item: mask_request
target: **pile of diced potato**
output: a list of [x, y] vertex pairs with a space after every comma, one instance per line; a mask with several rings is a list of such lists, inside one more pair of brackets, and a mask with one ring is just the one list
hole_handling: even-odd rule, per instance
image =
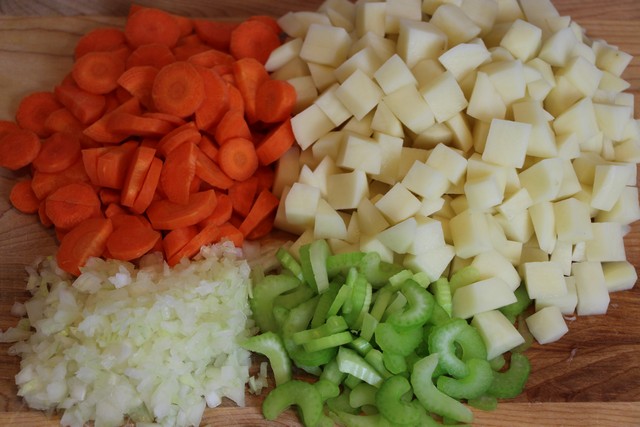
[[626, 259], [623, 239], [631, 223], [640, 219], [636, 165], [640, 160], [640, 125], [634, 118], [634, 99], [622, 74], [632, 57], [602, 40], [591, 40], [577, 22], [560, 15], [549, 0], [390, 0], [379, 2], [328, 0], [315, 12], [290, 12], [278, 20], [290, 39], [273, 53], [266, 65], [274, 77], [289, 81], [297, 90], [298, 100], [292, 124], [298, 145], [280, 161], [275, 184], [282, 201], [275, 220], [278, 227], [300, 235], [295, 246], [326, 238], [334, 251], [378, 251], [384, 260], [399, 262], [436, 280], [470, 264], [480, 271], [482, 280], [457, 290], [453, 296], [453, 314], [471, 321], [481, 330], [495, 356], [523, 342], [518, 330], [496, 309], [515, 301], [514, 290], [523, 282], [537, 309], [526, 321], [538, 343], [554, 342], [568, 331], [564, 315], [593, 315], [607, 312], [610, 292], [630, 289], [637, 279], [635, 268]]

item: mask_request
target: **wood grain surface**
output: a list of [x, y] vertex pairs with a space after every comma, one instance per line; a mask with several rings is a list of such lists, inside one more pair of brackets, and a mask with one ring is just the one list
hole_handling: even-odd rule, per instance
[[[603, 316], [582, 317], [569, 322], [569, 332], [561, 341], [543, 346], [536, 345], [528, 351], [534, 368], [525, 392], [515, 400], [501, 403], [496, 412], [475, 411], [477, 426], [640, 426], [640, 289], [637, 285], [633, 290], [612, 294], [609, 312]], [[0, 0], [0, 119], [13, 119], [18, 100], [27, 93], [37, 90], [50, 90], [71, 68], [73, 47], [80, 36], [96, 26], [121, 25], [130, 3], [123, 0]], [[22, 174], [0, 170], [0, 328], [5, 329], [18, 321], [8, 312], [15, 301], [24, 301], [29, 295], [24, 291], [25, 267], [38, 256], [55, 253], [56, 242], [51, 233], [40, 226], [34, 217], [17, 213], [8, 202], [9, 189]], [[632, 85], [630, 90], [635, 96], [636, 118], [640, 107], [640, 0], [555, 0], [555, 4], [562, 15], [569, 15], [585, 28], [589, 36], [606, 40], [636, 57], [623, 76]], [[314, 10], [321, 2], [312, 0], [293, 1], [252, 0], [248, 1], [212, 0], [142, 0], [139, 4], [154, 6], [184, 15], [236, 19], [253, 14], [280, 15], [290, 10]], [[14, 377], [19, 367], [19, 359], [7, 355], [8, 344], [0, 346], [0, 426], [58, 425], [60, 418], [28, 409], [16, 395]], [[262, 398], [248, 395], [247, 408], [238, 408], [228, 402], [217, 408], [207, 410], [203, 423], [216, 426], [299, 425], [295, 413], [289, 410], [278, 422], [269, 424], [263, 421], [260, 412]], [[640, 224], [634, 224], [626, 238], [627, 256], [637, 269], [640, 264]]]

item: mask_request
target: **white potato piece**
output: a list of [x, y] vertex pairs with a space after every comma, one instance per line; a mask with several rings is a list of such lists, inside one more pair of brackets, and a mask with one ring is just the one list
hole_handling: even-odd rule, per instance
[[378, 233], [375, 238], [396, 254], [403, 254], [407, 253], [416, 235], [417, 223], [415, 217], [410, 217], [397, 223]]
[[318, 91], [323, 91], [338, 81], [334, 73], [335, 67], [320, 64], [312, 63], [307, 63], [309, 74], [313, 81]]
[[335, 209], [332, 208], [327, 201], [321, 198], [318, 202], [314, 223], [314, 239], [347, 239], [347, 228], [345, 222]]
[[467, 16], [477, 25], [481, 28], [481, 35], [485, 34], [492, 29], [498, 16], [499, 6], [496, 0], [462, 0], [461, 7]]
[[496, 309], [512, 303], [516, 302], [516, 298], [509, 285], [499, 278], [496, 277], [475, 282], [457, 289], [452, 298], [452, 305], [453, 307], [452, 316], [467, 319], [472, 317], [480, 313]]
[[449, 46], [454, 46], [458, 44], [466, 42], [478, 36], [482, 29], [472, 21], [465, 13], [462, 9], [454, 4], [444, 3], [437, 8], [431, 17], [429, 22], [436, 26], [447, 35]]
[[508, 219], [502, 213], [495, 214], [494, 217], [500, 225], [505, 233], [505, 236], [510, 240], [523, 243], [527, 242], [534, 234], [534, 230], [532, 221], [528, 211], [520, 211], [522, 212], [515, 213]]
[[556, 32], [544, 41], [538, 56], [552, 66], [559, 67], [566, 65], [578, 41], [572, 29], [568, 27]]
[[374, 78], [385, 94], [389, 94], [406, 85], [417, 85], [417, 81], [409, 68], [398, 54], [394, 54], [376, 70], [373, 76]]
[[534, 203], [554, 200], [557, 196], [562, 185], [563, 171], [563, 163], [561, 159], [556, 158], [543, 159], [518, 174], [521, 186], [527, 190]]
[[638, 188], [634, 186], [625, 186], [625, 187], [611, 210], [607, 211], [598, 211], [595, 218], [597, 222], [617, 222], [621, 224], [629, 224], [640, 219], [640, 206], [638, 194]]
[[558, 71], [559, 74], [565, 76], [585, 97], [593, 97], [599, 86], [603, 73], [592, 63], [580, 56], [573, 56], [563, 68]]
[[359, 226], [362, 231], [369, 235], [374, 235], [388, 228], [390, 224], [389, 223], [382, 214], [368, 198], [363, 198], [358, 205], [356, 211], [358, 215]]
[[455, 255], [455, 249], [449, 244], [417, 254], [406, 254], [402, 262], [403, 266], [411, 269], [414, 271], [423, 273], [427, 275], [430, 282], [432, 282], [443, 276]]
[[558, 240], [572, 244], [593, 239], [593, 234], [589, 206], [585, 203], [575, 198], [569, 198], [553, 203], [553, 207], [555, 220], [555, 227]]
[[375, 203], [376, 208], [380, 211], [391, 224], [396, 224], [414, 215], [421, 208], [421, 201], [409, 191], [405, 186], [400, 183], [395, 183], [392, 188]]
[[299, 56], [306, 61], [336, 67], [346, 60], [349, 52], [349, 48], [351, 44], [351, 38], [345, 29], [328, 25], [314, 23], [309, 26], [300, 50]]
[[265, 65], [265, 69], [269, 72], [276, 71], [295, 58], [298, 57], [303, 43], [303, 38], [293, 38], [292, 39], [284, 43], [272, 51]]
[[352, 73], [358, 69], [364, 72], [367, 76], [372, 77], [376, 71], [383, 63], [375, 51], [371, 46], [367, 46], [356, 52], [341, 64], [335, 68], [334, 73], [335, 76], [340, 83], [344, 82]]
[[591, 224], [592, 228], [593, 238], [585, 242], [586, 256], [587, 261], [609, 262], [614, 261], [622, 261], [626, 260], [626, 256], [624, 242], [624, 237], [626, 226], [615, 222], [595, 222]]
[[502, 186], [495, 175], [491, 174], [480, 177], [477, 177], [472, 179], [468, 179], [464, 185], [464, 191], [469, 208], [473, 210], [482, 211], [488, 211], [502, 202], [504, 193]]
[[507, 219], [511, 219], [517, 214], [527, 210], [531, 206], [533, 205], [533, 201], [530, 196], [526, 188], [522, 188], [510, 195], [497, 207], [497, 211], [501, 213]]
[[466, 112], [468, 115], [483, 122], [490, 122], [494, 119], [505, 119], [507, 108], [503, 99], [486, 73], [482, 72], [477, 72], [475, 83], [471, 94]]
[[320, 190], [318, 188], [297, 182], [291, 186], [285, 201], [285, 213], [287, 221], [295, 225], [303, 226], [307, 228], [312, 228], [318, 204], [321, 198]]
[[394, 262], [394, 255], [393, 251], [386, 246], [381, 242], [374, 236], [369, 236], [364, 233], [361, 237], [359, 244], [359, 250], [363, 252], [374, 252], [378, 253], [383, 261], [388, 262]]
[[521, 279], [514, 265], [504, 256], [498, 251], [494, 249], [478, 254], [470, 264], [477, 269], [480, 275], [481, 280], [493, 277], [499, 277], [505, 281], [514, 292], [521, 284]]
[[498, 310], [490, 310], [476, 314], [470, 322], [472, 326], [476, 328], [483, 340], [487, 349], [487, 359], [490, 360], [503, 354], [524, 343], [524, 338], [507, 318]]
[[397, 53], [405, 62], [410, 69], [414, 67], [420, 60], [438, 58], [445, 50], [447, 46], [447, 35], [432, 23], [420, 21], [407, 20], [400, 22], [397, 43]]
[[636, 172], [636, 165], [631, 163], [624, 164], [599, 164], [595, 166], [591, 203], [591, 207], [606, 211], [611, 210], [622, 193], [627, 184]]
[[521, 19], [517, 19], [511, 26], [500, 42], [500, 46], [505, 48], [516, 58], [526, 62], [534, 58], [539, 51], [542, 44], [542, 30], [533, 24]]
[[572, 265], [572, 274], [575, 278], [576, 289], [578, 298], [577, 309], [578, 316], [589, 315], [595, 315], [606, 314], [610, 302], [610, 298], [603, 272], [602, 263], [593, 261], [587, 261], [583, 262], [577, 262]]
[[410, 239], [410, 244], [407, 250], [408, 253], [416, 255], [445, 246], [444, 233], [441, 222], [432, 218], [420, 216], [415, 217], [416, 226], [414, 234]]
[[539, 248], [548, 254], [550, 254], [554, 251], [557, 239], [555, 214], [553, 202], [544, 201], [532, 205], [529, 209], [529, 213]]
[[351, 114], [349, 111], [336, 96], [336, 91], [339, 86], [338, 83], [335, 83], [327, 88], [316, 98], [314, 102], [325, 114], [335, 126], [339, 126], [350, 118]]
[[384, 38], [385, 30], [386, 2], [362, 2], [356, 5], [355, 25], [356, 35], [361, 37], [368, 33], [374, 34]]
[[426, 101], [437, 122], [440, 123], [450, 119], [458, 113], [462, 111], [467, 107], [468, 103], [460, 87], [452, 73], [447, 71], [436, 78], [427, 85], [420, 87], [419, 92]]
[[327, 199], [330, 205], [336, 210], [355, 209], [363, 198], [368, 197], [369, 191], [368, 183], [366, 173], [359, 170], [355, 170], [351, 172], [335, 174], [327, 177]]
[[519, 168], [523, 166], [526, 154], [532, 127], [530, 124], [498, 119], [492, 119], [489, 131], [482, 156], [483, 160], [504, 166]]
[[446, 193], [450, 185], [450, 183], [446, 176], [440, 171], [423, 162], [415, 161], [404, 177], [401, 182], [407, 189], [416, 194], [425, 198], [431, 199], [435, 199], [439, 198]]
[[431, 152], [426, 162], [427, 165], [440, 171], [447, 177], [452, 184], [456, 185], [461, 184], [465, 176], [468, 162], [466, 158], [458, 151], [444, 144], [438, 144]]
[[384, 159], [381, 166], [380, 173], [370, 176], [376, 180], [391, 185], [395, 184], [398, 180], [399, 170], [402, 154], [404, 142], [402, 138], [379, 132], [375, 132], [374, 135], [374, 139], [378, 144], [380, 148], [382, 158]]
[[460, 82], [481, 65], [489, 61], [491, 56], [489, 51], [484, 44], [472, 43], [461, 43], [448, 49], [438, 57], [438, 60], [443, 67], [453, 75], [458, 82]]
[[376, 106], [382, 97], [383, 93], [379, 86], [368, 76], [362, 71], [358, 69], [351, 74], [336, 90], [336, 95], [343, 104], [353, 115], [356, 119], [361, 120]]
[[371, 129], [375, 132], [388, 135], [389, 136], [401, 139], [404, 135], [404, 129], [402, 124], [383, 100], [381, 100], [376, 107], [371, 123]]
[[593, 50], [596, 55], [596, 63], [597, 67], [614, 75], [620, 77], [630, 63], [633, 57], [629, 54], [620, 50], [615, 46], [609, 44], [605, 41], [601, 40], [594, 40], [592, 47]]
[[590, 98], [584, 98], [574, 104], [555, 118], [553, 122], [553, 127], [556, 134], [560, 134], [575, 133], [581, 145], [583, 144], [599, 132], [597, 121], [593, 104]]
[[421, 21], [422, 17], [421, 6], [421, 0], [386, 0], [385, 30], [387, 34], [395, 34], [399, 32], [400, 22], [408, 20]]
[[425, 100], [421, 95], [416, 86], [412, 84], [408, 84], [381, 98], [397, 119], [413, 132], [418, 133], [423, 132], [435, 123], [434, 114]]
[[473, 137], [467, 115], [461, 112], [446, 121], [445, 124], [451, 129], [453, 138], [452, 142], [452, 146], [466, 152], [470, 150], [473, 146]]
[[291, 120], [291, 124], [295, 138], [299, 146], [304, 150], [308, 148], [321, 137], [331, 131], [335, 126], [331, 120], [322, 110], [318, 105], [312, 104], [304, 110], [293, 116]]
[[318, 91], [312, 78], [308, 75], [304, 75], [288, 78], [287, 81], [296, 90], [296, 102], [294, 106], [294, 113], [298, 113], [310, 106], [318, 97]]
[[491, 62], [479, 68], [479, 70], [487, 74], [506, 105], [508, 106], [515, 101], [524, 97], [526, 93], [526, 83], [522, 61], [518, 60]]
[[559, 308], [560, 312], [564, 315], [570, 316], [575, 312], [578, 300], [575, 282], [575, 277], [570, 276], [568, 277], [564, 277], [567, 289], [567, 293], [565, 295], [552, 297], [540, 297], [535, 300], [535, 311], [539, 311], [545, 307], [551, 306], [555, 306]]
[[527, 262], [522, 264], [523, 272], [523, 278], [528, 294], [531, 299], [557, 297], [566, 295], [567, 290], [561, 265], [555, 262], [549, 261], [542, 261], [540, 262]]
[[342, 143], [336, 159], [336, 165], [345, 169], [352, 170], [361, 170], [368, 174], [376, 174], [380, 173], [383, 160], [380, 146], [374, 139], [354, 134], [348, 134]]
[[452, 240], [457, 256], [463, 258], [470, 258], [493, 248], [490, 238], [490, 234], [488, 222], [485, 213], [470, 210], [466, 210], [451, 218], [449, 225]]
[[625, 261], [611, 262], [606, 262], [602, 263], [602, 267], [606, 285], [609, 292], [615, 292], [632, 289], [638, 278], [635, 266], [628, 261], [624, 260]]
[[603, 130], [604, 136], [614, 141], [622, 141], [624, 138], [624, 132], [627, 124], [632, 120], [633, 110], [632, 106], [606, 104], [598, 103], [594, 103], [594, 110], [599, 129]]
[[292, 37], [300, 38], [304, 38], [311, 24], [331, 25], [331, 23], [328, 17], [323, 13], [311, 11], [298, 11], [294, 12], [289, 12], [276, 19], [283, 31]]
[[568, 328], [559, 308], [555, 306], [548, 306], [529, 316], [525, 319], [528, 329], [539, 344], [547, 344], [558, 340], [568, 332]]

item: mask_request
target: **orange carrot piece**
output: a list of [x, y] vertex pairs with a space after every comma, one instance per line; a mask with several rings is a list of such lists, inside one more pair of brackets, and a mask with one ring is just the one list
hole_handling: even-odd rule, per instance
[[75, 59], [82, 57], [86, 53], [98, 51], [111, 51], [124, 46], [126, 42], [123, 31], [121, 29], [110, 27], [100, 27], [90, 31], [82, 36], [77, 43], [74, 49], [74, 55]]
[[141, 187], [131, 209], [135, 213], [141, 214], [146, 211], [146, 210], [153, 201], [158, 185], [163, 164], [162, 160], [156, 157], [152, 161]]
[[145, 117], [153, 118], [165, 121], [171, 124], [175, 127], [181, 126], [187, 123], [184, 119], [173, 115], [159, 112], [150, 111], [142, 113], [142, 116]]
[[[235, 83], [241, 94], [244, 102], [244, 106], [247, 118], [250, 123], [257, 121], [256, 112], [256, 97], [257, 91], [261, 84], [270, 79], [264, 65], [254, 58], [244, 58], [237, 61], [233, 64], [233, 72]], [[259, 23], [257, 24], [264, 25]]]
[[21, 128], [17, 125], [15, 121], [5, 120], [0, 120], [0, 138], [1, 138], [6, 134], [12, 131], [20, 130]]
[[219, 226], [223, 224], [228, 221], [231, 217], [233, 212], [233, 208], [231, 198], [227, 194], [223, 193], [217, 193], [217, 202], [216, 207], [212, 213], [212, 214], [199, 223], [199, 226], [203, 227], [209, 225], [214, 225]]
[[233, 22], [215, 21], [203, 19], [195, 19], [193, 21], [195, 32], [202, 41], [215, 49], [224, 51], [228, 51], [230, 44], [232, 31], [240, 24]]
[[119, 204], [121, 199], [121, 193], [119, 190], [106, 188], [100, 188], [98, 191], [98, 195], [100, 200], [103, 205]]
[[112, 132], [109, 127], [109, 124], [111, 116], [117, 113], [122, 112], [139, 115], [141, 112], [140, 102], [134, 97], [121, 104], [113, 110], [107, 113], [83, 130], [83, 134], [95, 141], [106, 143], [119, 143], [124, 140], [127, 136], [119, 133]]
[[199, 253], [201, 248], [206, 245], [209, 245], [217, 241], [220, 235], [219, 227], [215, 225], [208, 225], [202, 229], [180, 249], [167, 259], [168, 266], [174, 266], [180, 262], [184, 258], [190, 259]]
[[196, 36], [197, 42], [192, 42], [186, 39], [184, 43], [174, 47], [172, 51], [177, 61], [187, 61], [193, 56], [211, 49], [211, 47], [200, 41]]
[[131, 141], [118, 146], [111, 147], [97, 158], [97, 163], [96, 172], [99, 185], [103, 187], [118, 189], [123, 188], [127, 172], [132, 158], [138, 145], [136, 142]]
[[85, 126], [65, 107], [62, 107], [49, 114], [44, 123], [44, 127], [47, 133], [50, 134], [57, 132], [64, 132], [81, 133]]
[[218, 163], [222, 171], [231, 178], [238, 181], [243, 181], [251, 177], [258, 167], [259, 163], [254, 144], [250, 140], [243, 138], [232, 138], [221, 145], [218, 155]]
[[176, 60], [175, 56], [171, 50], [167, 45], [159, 43], [151, 43], [142, 45], [133, 50], [126, 60], [126, 64], [125, 65], [127, 69], [137, 66], [152, 66], [159, 69], [173, 62]]
[[143, 224], [132, 216], [122, 215], [122, 217], [133, 217], [133, 220], [128, 220], [115, 226], [113, 231], [108, 238], [106, 242], [106, 246], [111, 258], [126, 261], [130, 261], [138, 258], [149, 252], [161, 238], [161, 233]]
[[275, 179], [275, 172], [273, 168], [268, 166], [260, 166], [254, 174], [258, 181], [258, 191], [261, 191], [265, 189], [270, 190], [272, 189]]
[[184, 204], [180, 204], [164, 199], [153, 201], [146, 211], [148, 218], [155, 230], [170, 230], [191, 225], [195, 225], [211, 214], [215, 208], [216, 202], [216, 194], [214, 190], [207, 190], [200, 192], [191, 194], [188, 203]]
[[40, 201], [33, 191], [31, 184], [32, 180], [31, 179], [27, 179], [16, 182], [12, 187], [9, 195], [9, 199], [14, 208], [23, 213], [28, 214], [33, 214], [38, 212]]
[[264, 64], [273, 50], [280, 46], [280, 41], [279, 36], [270, 25], [266, 24], [260, 20], [256, 19], [252, 20], [246, 20], [241, 23], [232, 31], [230, 40], [229, 49], [230, 53], [237, 59], [248, 58], [252, 58]]
[[38, 217], [40, 222], [45, 228], [49, 228], [53, 226], [53, 224], [46, 214], [46, 204], [45, 200], [41, 200], [39, 205], [38, 212]]
[[151, 94], [154, 104], [158, 111], [175, 115], [179, 117], [185, 117], [194, 113], [203, 101], [204, 97], [204, 83], [201, 76], [193, 65], [185, 61], [177, 61], [160, 69], [154, 81]]
[[196, 144], [200, 141], [201, 135], [196, 125], [192, 120], [168, 133], [159, 140], [157, 147], [158, 153], [165, 157], [172, 151], [180, 145], [190, 142]]
[[173, 15], [177, 22], [178, 26], [180, 30], [180, 39], [188, 36], [192, 34], [194, 30], [193, 22], [190, 17], [173, 14]]
[[98, 196], [91, 185], [84, 183], [72, 183], [61, 187], [55, 191], [46, 198], [46, 213], [56, 227], [64, 229], [70, 229], [87, 219], [95, 216], [100, 210], [101, 204]]
[[139, 136], [143, 137], [152, 136], [162, 136], [173, 130], [175, 126], [165, 120], [124, 112], [114, 112], [109, 118], [107, 126], [110, 131], [116, 134], [120, 134], [128, 136]]
[[206, 50], [195, 54], [189, 57], [187, 61], [195, 65], [199, 65], [207, 68], [211, 68], [218, 65], [231, 65], [235, 60], [232, 55], [220, 50], [210, 48]]
[[276, 19], [274, 17], [266, 15], [253, 15], [246, 19], [251, 20], [255, 20], [259, 21], [268, 26], [279, 36], [282, 32], [282, 30]]
[[262, 190], [254, 201], [250, 210], [244, 219], [239, 229], [243, 234], [246, 237], [255, 230], [260, 223], [267, 218], [274, 212], [275, 212], [279, 204], [279, 199], [268, 190]]
[[296, 101], [297, 95], [295, 88], [287, 81], [270, 79], [262, 83], [258, 88], [256, 94], [256, 118], [266, 123], [274, 123], [281, 122], [289, 118], [293, 111]]
[[52, 173], [63, 171], [75, 163], [81, 156], [81, 146], [78, 134], [62, 132], [57, 132], [42, 141], [40, 150], [38, 155], [32, 162], [33, 167], [41, 172]]
[[206, 155], [207, 157], [215, 162], [217, 158], [218, 148], [216, 144], [206, 135], [203, 135], [198, 143], [198, 147], [202, 153]]
[[154, 43], [158, 43], [163, 44], [169, 47], [173, 47], [177, 42], [181, 34], [181, 29], [175, 17], [167, 12], [153, 8], [141, 8], [128, 16], [124, 30], [124, 34], [127, 41], [131, 46], [136, 47], [147, 44]]
[[21, 130], [10, 131], [0, 138], [0, 166], [12, 170], [17, 170], [30, 164], [38, 155], [41, 149], [41, 142], [37, 134], [30, 130]]
[[74, 83], [65, 83], [55, 87], [54, 92], [58, 100], [83, 124], [90, 124], [97, 120], [103, 113], [106, 107], [106, 98], [102, 95], [94, 94], [86, 91], [80, 88]]
[[240, 111], [244, 116], [245, 108], [245, 103], [241, 93], [237, 87], [233, 84], [228, 84], [229, 98], [229, 110], [235, 110]]
[[195, 112], [195, 122], [198, 128], [202, 130], [207, 130], [219, 122], [228, 108], [229, 100], [228, 89], [227, 85], [224, 81], [216, 72], [201, 66], [195, 66], [202, 79], [204, 86], [204, 98], [202, 102]]
[[120, 202], [123, 206], [132, 207], [142, 187], [147, 174], [152, 162], [155, 157], [156, 150], [152, 148], [139, 146], [136, 149], [131, 159], [123, 185]]
[[105, 94], [115, 90], [118, 86], [118, 79], [125, 69], [125, 63], [122, 57], [114, 52], [109, 51], [107, 52], [91, 52], [87, 53], [75, 61], [72, 68], [72, 75], [75, 81], [80, 88], [90, 93], [97, 94]]
[[79, 159], [70, 167], [58, 173], [44, 173], [36, 170], [33, 172], [32, 183], [32, 188], [38, 199], [42, 200], [59, 188], [67, 184], [81, 182], [89, 183], [90, 181], [81, 159]]
[[251, 131], [243, 113], [236, 109], [229, 109], [223, 116], [215, 128], [214, 137], [218, 144], [222, 146], [228, 141], [235, 138], [251, 139], [252, 137]]
[[246, 240], [255, 240], [260, 239], [266, 236], [273, 230], [276, 212], [273, 212], [265, 218], [249, 233], [245, 236]]
[[236, 247], [242, 247], [244, 241], [244, 237], [237, 227], [230, 222], [227, 222], [219, 226], [220, 236], [220, 240], [228, 240], [232, 242]]
[[270, 131], [257, 146], [256, 152], [261, 165], [270, 165], [280, 158], [284, 153], [288, 151], [295, 142], [295, 137], [291, 125], [290, 119], [287, 119]]
[[109, 203], [105, 209], [104, 210], [104, 216], [107, 218], [112, 218], [119, 215], [124, 215], [128, 213], [126, 211], [123, 207], [117, 203]]
[[50, 114], [62, 107], [61, 103], [57, 100], [53, 92], [40, 91], [32, 93], [22, 98], [18, 105], [16, 115], [16, 122], [21, 128], [33, 131], [40, 137], [45, 137], [50, 135], [45, 126], [45, 121]]
[[99, 147], [89, 148], [81, 150], [81, 156], [84, 168], [88, 176], [91, 183], [97, 186], [100, 185], [97, 172], [97, 164], [99, 156], [108, 151], [108, 147], [101, 146]]
[[205, 182], [215, 188], [222, 189], [224, 190], [230, 188], [234, 183], [234, 181], [220, 169], [220, 167], [201, 150], [197, 148], [196, 153], [196, 157], [195, 174]]
[[149, 65], [141, 65], [132, 67], [123, 72], [118, 79], [118, 84], [139, 100], [141, 104], [149, 109], [153, 107], [153, 101], [151, 95], [154, 80], [158, 73], [158, 69]]
[[172, 257], [192, 239], [198, 234], [198, 227], [192, 225], [192, 226], [177, 228], [168, 232], [163, 239], [163, 251], [165, 255], [165, 259], [168, 259]]
[[231, 200], [234, 212], [238, 214], [243, 218], [248, 215], [254, 202], [258, 188], [258, 180], [254, 176], [244, 181], [238, 181], [228, 190], [228, 194]]
[[101, 255], [105, 248], [107, 239], [113, 230], [113, 226], [111, 220], [107, 218], [92, 218], [84, 221], [67, 233], [61, 240], [56, 257], [58, 266], [65, 271], [76, 276], [80, 275], [80, 269], [90, 257], [96, 257]]
[[196, 154], [197, 146], [192, 143], [185, 143], [170, 152], [166, 157], [160, 178], [161, 184], [167, 199], [175, 203], [182, 204], [188, 203], [190, 194], [190, 188], [196, 172]]

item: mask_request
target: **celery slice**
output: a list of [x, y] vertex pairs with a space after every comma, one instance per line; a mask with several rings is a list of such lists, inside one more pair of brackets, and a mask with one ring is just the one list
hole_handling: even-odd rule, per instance
[[463, 378], [457, 379], [446, 376], [440, 376], [437, 380], [437, 388], [447, 395], [457, 399], [473, 399], [482, 396], [487, 390], [491, 384], [493, 379], [493, 371], [489, 362], [482, 359], [471, 359], [466, 362], [470, 374]]
[[399, 375], [395, 375], [386, 379], [381, 385], [375, 398], [377, 406], [382, 416], [388, 420], [394, 425], [404, 426], [411, 425], [416, 425], [420, 420], [421, 416], [418, 408], [411, 403], [407, 402], [402, 399], [403, 395], [411, 391], [411, 383], [404, 377]]
[[322, 397], [318, 390], [312, 384], [299, 380], [291, 380], [277, 386], [268, 394], [263, 402], [262, 409], [264, 417], [268, 420], [274, 420], [289, 407], [293, 405], [297, 405], [303, 421], [306, 426], [315, 426], [321, 420], [323, 413], [323, 402]]
[[354, 351], [345, 347], [340, 347], [337, 354], [338, 368], [343, 372], [351, 375], [367, 383], [377, 387], [382, 383], [383, 379], [377, 371], [363, 358]]
[[285, 293], [294, 289], [300, 285], [300, 281], [294, 276], [282, 275], [269, 275], [264, 277], [253, 289], [253, 296], [250, 303], [254, 319], [262, 332], [277, 330], [277, 326], [272, 309], [273, 309], [274, 301], [277, 296]]
[[268, 359], [274, 374], [276, 385], [280, 385], [285, 383], [291, 379], [291, 362], [288, 356], [281, 338], [276, 333], [268, 331], [262, 334], [251, 337], [241, 344], [244, 349], [265, 355]]

